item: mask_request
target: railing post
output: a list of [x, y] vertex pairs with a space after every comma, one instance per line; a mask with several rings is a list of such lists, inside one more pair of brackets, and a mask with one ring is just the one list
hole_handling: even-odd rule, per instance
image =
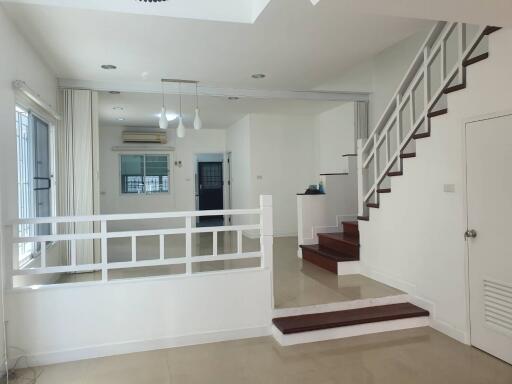
[[186, 220], [186, 274], [191, 276], [192, 272], [192, 231], [191, 233], [192, 225], [192, 220], [191, 216], [187, 216], [185, 222]]
[[100, 224], [101, 238], [101, 259], [102, 269], [101, 267], [102, 275], [102, 281], [107, 283], [108, 279], [108, 265], [107, 236], [107, 222], [106, 220], [102, 220]]
[[267, 268], [272, 270], [273, 266], [273, 218], [272, 195], [260, 195], [260, 207], [262, 212], [260, 216], [261, 231], [260, 240], [261, 251], [263, 256], [261, 264], [262, 268]]
[[364, 191], [363, 168], [363, 139], [357, 139], [357, 174], [358, 178], [357, 182], [358, 192], [358, 216], [364, 216]]

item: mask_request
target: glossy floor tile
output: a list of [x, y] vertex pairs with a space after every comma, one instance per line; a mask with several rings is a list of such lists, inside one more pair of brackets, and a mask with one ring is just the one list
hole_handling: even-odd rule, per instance
[[329, 303], [362, 299], [377, 298], [399, 294], [403, 292], [360, 275], [339, 276], [297, 257], [298, 243], [296, 237], [287, 237], [285, 238], [275, 238], [274, 243], [274, 287], [275, 307], [280, 308], [286, 308]]
[[353, 384], [512, 384], [512, 366], [476, 349], [462, 344], [429, 328], [413, 329], [289, 347], [281, 347], [268, 337], [179, 348], [102, 358], [19, 371], [17, 380], [10, 381], [16, 384], [27, 383], [34, 374], [38, 376], [37, 384], [187, 384], [191, 383], [212, 384], [271, 383]]

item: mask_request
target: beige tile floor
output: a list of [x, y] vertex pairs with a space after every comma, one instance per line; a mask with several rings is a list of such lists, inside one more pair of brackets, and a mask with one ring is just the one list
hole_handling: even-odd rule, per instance
[[269, 384], [276, 383], [351, 384], [512, 384], [512, 367], [501, 361], [474, 348], [466, 346], [429, 328], [413, 329], [289, 347], [281, 347], [268, 337], [148, 352], [95, 359], [19, 371], [19, 378], [10, 382], [17, 384], [27, 383], [34, 374], [38, 375], [38, 384], [185, 384], [191, 383], [212, 384], [250, 383]]

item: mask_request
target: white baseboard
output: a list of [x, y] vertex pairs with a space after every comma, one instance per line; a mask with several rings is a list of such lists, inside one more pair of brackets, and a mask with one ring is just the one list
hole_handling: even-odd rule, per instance
[[303, 315], [317, 313], [321, 313], [354, 309], [394, 304], [405, 303], [409, 301], [409, 296], [406, 294], [400, 294], [398, 295], [388, 296], [377, 298], [354, 300], [342, 302], [338, 302], [300, 307], [284, 308], [278, 308], [273, 310], [273, 318], [282, 317]]
[[421, 297], [416, 294], [416, 286], [412, 283], [389, 276], [382, 272], [374, 269], [363, 263], [361, 266], [361, 274], [387, 285], [401, 290], [409, 294], [410, 302], [430, 312], [430, 326], [440, 332], [464, 344], [470, 344], [469, 330], [467, 331], [461, 330], [446, 322], [438, 319], [436, 312], [435, 304], [431, 301]]
[[337, 265], [337, 275], [340, 276], [358, 274], [360, 274], [360, 261], [350, 261], [346, 262], [338, 262]]
[[341, 327], [286, 335], [282, 334], [273, 324], [272, 329], [272, 335], [280, 345], [285, 346], [314, 342], [345, 338], [364, 335], [393, 331], [430, 326], [430, 321], [429, 317], [422, 316], [413, 318], [394, 320], [348, 326]]
[[268, 336], [271, 334], [270, 327], [257, 327], [251, 328], [217, 331], [198, 334], [169, 337], [157, 339], [142, 340], [92, 346], [82, 348], [27, 355], [27, 364], [30, 366], [40, 366], [109, 356], [163, 349], [195, 345], [250, 338]]

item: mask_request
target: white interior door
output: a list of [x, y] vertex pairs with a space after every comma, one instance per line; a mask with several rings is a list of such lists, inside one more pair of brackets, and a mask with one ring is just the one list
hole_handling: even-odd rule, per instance
[[512, 364], [512, 249], [510, 240], [512, 223], [512, 115], [466, 124], [467, 191], [468, 229], [475, 233], [466, 233], [469, 255], [470, 315], [471, 329], [471, 344]]

